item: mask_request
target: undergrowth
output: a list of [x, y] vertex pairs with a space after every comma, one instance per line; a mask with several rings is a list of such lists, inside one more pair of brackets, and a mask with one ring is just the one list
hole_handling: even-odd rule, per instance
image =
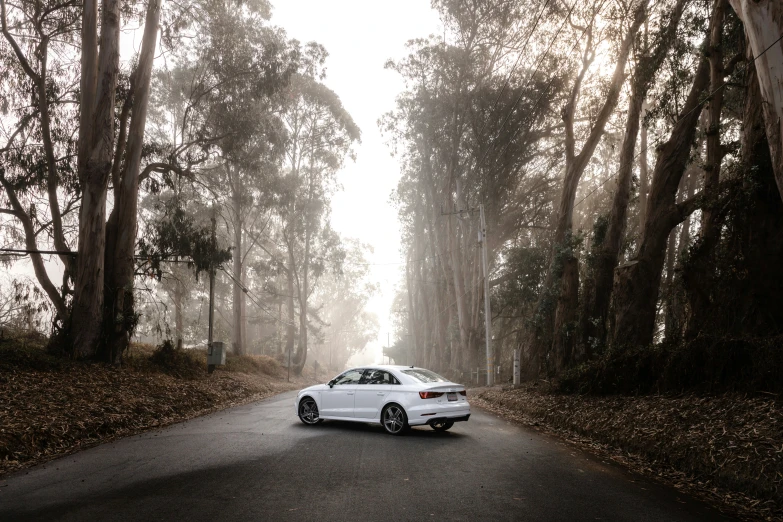
[[676, 345], [658, 345], [611, 349], [598, 358], [564, 372], [559, 382], [559, 390], [567, 393], [612, 394], [627, 394], [632, 395], [691, 391], [707, 393], [740, 392], [778, 394], [783, 393], [783, 374], [776, 370], [783, 367], [783, 336], [762, 339], [742, 338], [715, 338], [703, 336], [690, 342]]

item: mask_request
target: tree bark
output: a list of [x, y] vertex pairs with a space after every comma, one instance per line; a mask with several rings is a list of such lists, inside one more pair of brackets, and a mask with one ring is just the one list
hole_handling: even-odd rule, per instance
[[[149, 0], [145, 17], [145, 24], [138, 64], [134, 73], [132, 110], [127, 139], [125, 168], [122, 174], [119, 187], [115, 187], [115, 206], [110, 217], [110, 223], [116, 211], [116, 229], [109, 225], [107, 232], [115, 237], [108, 238], [107, 243], [114, 243], [108, 252], [108, 259], [106, 287], [112, 292], [113, 310], [109, 317], [113, 318], [110, 340], [105, 355], [107, 361], [115, 364], [120, 362], [122, 356], [127, 349], [136, 323], [136, 313], [134, 303], [135, 246], [137, 237], [139, 184], [141, 157], [149, 103], [151, 76], [157, 39], [161, 5], [161, 0]], [[118, 156], [115, 161], [122, 160]]]
[[[578, 289], [578, 263], [574, 252], [571, 238], [575, 198], [579, 182], [604, 132], [606, 123], [616, 107], [625, 78], [625, 68], [635, 37], [646, 16], [646, 2], [639, 3], [634, 13], [634, 20], [622, 42], [606, 99], [593, 124], [591, 131], [579, 153], [575, 155], [574, 116], [582, 81], [594, 57], [585, 53], [582, 69], [574, 84], [567, 105], [562, 111], [566, 129], [566, 172], [557, 215], [557, 223], [554, 238], [554, 251], [547, 278], [547, 284], [558, 295], [553, 319], [544, 318], [544, 327], [551, 322], [553, 339], [554, 369], [559, 372], [571, 364], [576, 338], [573, 327], [577, 321]], [[592, 31], [588, 31], [587, 50], [592, 46]], [[545, 306], [539, 309], [539, 315], [550, 313]], [[536, 352], [541, 353], [543, 347], [537, 342]]]
[[[105, 277], [106, 203], [108, 180], [111, 169], [114, 140], [114, 113], [117, 79], [119, 66], [120, 0], [103, 0], [100, 46], [100, 53], [98, 59], [98, 80], [93, 118], [89, 152], [84, 168], [82, 200], [79, 227], [79, 244], [76, 271], [72, 317], [70, 326], [73, 355], [78, 358], [95, 356], [99, 347], [103, 330], [103, 310]], [[92, 49], [86, 49], [82, 52], [91, 53]]]
[[[605, 345], [607, 334], [607, 320], [614, 281], [614, 271], [619, 261], [621, 245], [626, 231], [628, 205], [630, 200], [632, 175], [636, 143], [644, 108], [644, 101], [651, 86], [656, 73], [661, 66], [676, 36], [676, 32], [686, 1], [679, 0], [660, 34], [653, 51], [638, 62], [632, 84], [624, 136], [620, 152], [617, 184], [609, 217], [606, 235], [598, 251], [593, 277], [591, 297], [592, 301], [583, 306], [582, 313], [590, 316], [579, 321], [586, 328], [581, 332], [583, 345], [587, 347], [593, 344]], [[647, 204], [646, 187], [647, 170], [646, 165], [646, 132], [643, 128], [641, 176], [644, 181], [640, 194], [640, 213], [646, 215]]]
[[98, 66], [97, 18], [98, 10], [98, 0], [83, 0], [81, 38], [80, 111], [80, 116], [77, 165], [80, 182], [85, 183], [86, 166], [92, 140], [92, 126], [96, 101]]
[[246, 351], [243, 327], [243, 303], [246, 295], [240, 285], [243, 278], [243, 236], [243, 222], [241, 200], [241, 183], [238, 169], [232, 169], [227, 162], [226, 166], [231, 188], [231, 209], [233, 216], [234, 237], [233, 242], [233, 276], [235, 280], [233, 284], [232, 312], [233, 318], [233, 347], [235, 355], [244, 355]]
[[721, 164], [724, 154], [721, 145], [721, 129], [720, 124], [723, 101], [725, 68], [722, 42], [724, 13], [728, 0], [715, 0], [712, 13], [708, 57], [710, 65], [710, 91], [712, 95], [707, 105], [706, 156], [703, 190], [708, 201], [702, 212], [699, 238], [691, 256], [688, 268], [685, 272], [683, 280], [685, 286], [688, 311], [684, 335], [687, 340], [696, 336], [705, 320], [710, 301], [710, 290], [712, 275], [714, 271], [713, 252], [719, 241], [720, 226], [717, 213], [713, 210], [720, 181]]
[[702, 105], [698, 100], [709, 82], [709, 65], [706, 59], [701, 59], [682, 113], [675, 125], [668, 141], [659, 148], [659, 154], [653, 174], [647, 217], [642, 231], [640, 245], [635, 259], [618, 268], [615, 290], [615, 322], [612, 340], [614, 345], [638, 346], [650, 344], [653, 340], [657, 301], [669, 232], [693, 210], [692, 202], [676, 203], [676, 196], [681, 179], [686, 167]]
[[307, 360], [308, 338], [308, 325], [307, 312], [309, 292], [309, 279], [308, 275], [310, 263], [310, 246], [311, 236], [309, 227], [307, 227], [305, 237], [305, 249], [302, 267], [303, 271], [303, 275], [297, 286], [300, 310], [299, 317], [299, 334], [297, 352], [294, 361], [294, 366], [293, 370], [296, 375], [301, 375]]
[[745, 26], [745, 31], [755, 58], [754, 64], [762, 97], [765, 126], [777, 187], [783, 200], [783, 41], [779, 40], [783, 32], [783, 7], [779, 0], [730, 0], [731, 5]]
[[[640, 142], [639, 165], [640, 184], [639, 193], [639, 230], [642, 229], [647, 213], [647, 207], [649, 187], [648, 158], [648, 134], [646, 126], [642, 123], [640, 130]], [[642, 104], [642, 121], [648, 110], [646, 99]]]

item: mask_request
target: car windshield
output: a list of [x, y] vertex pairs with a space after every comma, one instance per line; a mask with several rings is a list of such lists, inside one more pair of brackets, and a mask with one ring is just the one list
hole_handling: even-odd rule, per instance
[[419, 381], [424, 383], [441, 382], [448, 382], [448, 380], [437, 374], [429, 370], [423, 369], [407, 369], [402, 372], [410, 376]]

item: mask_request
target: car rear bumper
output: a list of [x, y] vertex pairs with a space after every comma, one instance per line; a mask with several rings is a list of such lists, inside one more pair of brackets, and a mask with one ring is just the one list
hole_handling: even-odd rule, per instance
[[408, 424], [412, 426], [419, 425], [428, 425], [436, 421], [462, 422], [468, 420], [470, 416], [470, 408], [464, 402], [457, 407], [436, 407], [426, 408], [417, 407], [408, 412]]
[[458, 417], [440, 417], [432, 418], [425, 423], [429, 425], [436, 423], [445, 421], [452, 422], [465, 422], [469, 420], [470, 414]]

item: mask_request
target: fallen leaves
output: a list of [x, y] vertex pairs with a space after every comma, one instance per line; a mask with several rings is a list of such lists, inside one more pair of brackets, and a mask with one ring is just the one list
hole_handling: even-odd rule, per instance
[[783, 519], [783, 406], [773, 398], [729, 394], [714, 396], [681, 395], [675, 396], [586, 396], [555, 394], [532, 387], [511, 390], [483, 389], [471, 400], [479, 405], [530, 426], [542, 425], [580, 444], [589, 446], [601, 453], [644, 474], [661, 477], [677, 487], [699, 492], [716, 502], [731, 506], [743, 516], [754, 519], [775, 520]]
[[180, 421], [227, 407], [256, 400], [300, 385], [288, 384], [267, 375], [251, 375], [217, 370], [212, 376], [199, 379], [180, 379], [160, 372], [82, 363], [73, 363], [47, 370], [10, 367], [1, 368], [3, 401], [0, 405], [0, 474], [15, 470], [109, 440]]

